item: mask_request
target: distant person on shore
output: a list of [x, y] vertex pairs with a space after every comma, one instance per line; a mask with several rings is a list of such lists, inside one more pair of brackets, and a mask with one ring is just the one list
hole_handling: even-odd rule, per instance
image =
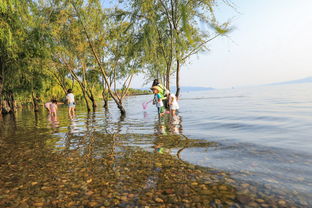
[[[158, 79], [155, 79], [152, 84], [152, 88], [155, 87], [157, 87], [159, 92], [159, 94], [161, 94], [163, 98], [162, 100], [163, 100], [164, 107], [168, 109], [169, 108], [168, 99], [167, 99], [170, 92], [168, 92], [170, 91], [166, 89], [165, 86], [164, 86], [160, 83]], [[155, 101], [158, 99], [154, 99], [156, 100], [152, 103], [154, 104], [158, 103]]]
[[158, 113], [160, 117], [164, 115], [165, 111], [163, 102], [163, 98], [164, 98], [162, 94], [158, 91], [160, 91], [158, 87], [156, 86], [154, 86], [150, 89], [153, 91], [156, 101], [155, 99], [156, 105], [156, 106], [158, 109]]
[[180, 109], [179, 108], [179, 104], [178, 104], [176, 96], [174, 94], [170, 94], [169, 97], [169, 99], [170, 113], [173, 118], [177, 117], [176, 116], [176, 110]]
[[58, 110], [57, 104], [57, 100], [53, 99], [49, 107], [50, 114], [52, 118], [56, 118], [57, 116], [57, 108]]
[[72, 89], [68, 89], [67, 93], [66, 98], [68, 105], [68, 111], [70, 118], [73, 118], [75, 115], [75, 100], [74, 96], [75, 97], [73, 93], [72, 94]]
[[49, 113], [50, 114], [51, 113], [50, 110], [50, 104], [52, 104], [52, 100], [53, 100], [52, 98], [49, 102], [45, 103], [45, 105], [44, 106]]

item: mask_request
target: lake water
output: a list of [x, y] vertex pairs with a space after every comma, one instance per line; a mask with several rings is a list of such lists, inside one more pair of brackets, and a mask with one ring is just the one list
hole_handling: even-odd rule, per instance
[[[44, 110], [35, 116], [31, 111], [26, 109], [17, 112], [15, 121], [4, 117], [0, 134], [1, 138], [16, 138], [14, 135], [20, 135], [36, 129], [36, 135], [49, 135], [55, 139], [53, 145], [55, 149], [76, 148], [81, 144], [65, 142], [68, 136], [88, 137], [91, 133], [125, 135], [120, 142], [120, 146], [134, 147], [151, 153], [155, 150], [155, 146], [173, 157], [178, 158], [184, 162], [198, 167], [209, 168], [229, 174], [233, 180], [239, 181], [236, 186], [253, 186], [248, 190], [265, 195], [276, 194], [279, 198], [276, 206], [285, 207], [285, 200], [290, 200], [294, 207], [312, 207], [312, 84], [301, 84], [297, 85], [270, 86], [191, 92], [182, 92], [180, 102], [180, 110], [176, 119], [171, 119], [166, 116], [159, 120], [155, 106], [150, 103], [147, 109], [143, 110], [142, 103], [152, 99], [152, 95], [128, 97], [124, 102], [127, 113], [126, 117], [122, 118], [113, 102], [110, 102], [110, 110], [106, 111], [99, 105], [96, 112], [89, 114], [85, 113], [83, 105], [78, 105], [76, 119], [68, 120], [66, 106], [60, 108], [58, 114], [58, 121], [51, 121]], [[177, 136], [197, 143], [192, 145], [177, 145], [167, 142], [166, 136]], [[248, 205], [252, 207], [269, 207], [259, 200], [254, 203]], [[246, 205], [250, 201], [242, 199], [237, 207]], [[26, 134], [23, 139], [27, 140]], [[32, 137], [31, 132], [28, 137]], [[271, 192], [266, 192], [267, 188]]]

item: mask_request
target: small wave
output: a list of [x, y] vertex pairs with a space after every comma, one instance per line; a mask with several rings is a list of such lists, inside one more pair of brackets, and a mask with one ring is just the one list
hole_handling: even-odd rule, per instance
[[219, 122], [207, 122], [205, 123], [201, 123], [199, 126], [197, 123], [197, 126], [205, 129], [215, 129], [217, 128], [222, 129], [235, 130], [254, 131], [263, 131], [265, 130], [266, 132], [271, 131], [281, 131], [282, 129], [281, 127], [273, 125], [267, 125], [261, 124], [249, 123], [235, 122], [231, 123]]

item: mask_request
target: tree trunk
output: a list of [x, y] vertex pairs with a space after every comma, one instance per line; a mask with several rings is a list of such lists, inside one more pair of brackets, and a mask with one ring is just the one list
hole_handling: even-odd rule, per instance
[[176, 61], [177, 68], [176, 69], [176, 96], [177, 100], [179, 98], [180, 90], [180, 84], [179, 86], [180, 78], [180, 62], [178, 58]]
[[167, 64], [166, 77], [166, 87], [170, 92], [170, 68], [172, 68], [168, 65]]
[[103, 77], [105, 82], [107, 86], [108, 91], [110, 95], [117, 105], [122, 115], [124, 115], [127, 113], [122, 105], [122, 104], [121, 100], [117, 100], [119, 99], [113, 94], [113, 92], [110, 87], [106, 70], [103, 67], [97, 53], [96, 52], [92, 44], [91, 39], [86, 28], [82, 19], [74, 3], [72, 2], [71, 2], [76, 12], [82, 26], [86, 36], [91, 50], [95, 59], [98, 64]]
[[13, 91], [10, 90], [6, 92], [6, 96], [5, 100], [7, 105], [6, 108], [6, 112], [9, 113], [14, 113], [15, 111], [15, 102], [14, 98]]
[[39, 111], [38, 100], [36, 96], [35, 97], [33, 90], [31, 95], [32, 95], [33, 106], [34, 108], [34, 112], [38, 112]]
[[0, 70], [1, 68], [0, 75], [0, 114], [2, 114], [2, 110], [4, 105], [3, 104], [3, 91], [4, 75], [4, 62], [3, 64], [2, 59], [0, 55]]
[[87, 96], [91, 101], [92, 103], [92, 107], [94, 113], [95, 111], [97, 106], [96, 102], [94, 98], [94, 96], [92, 92], [92, 90], [87, 90], [89, 91], [85, 90], [87, 91], [85, 92]]
[[8, 100], [9, 98], [9, 105], [11, 109], [11, 113], [14, 113], [15, 111], [15, 105], [14, 96], [12, 91], [9, 91]]
[[121, 102], [117, 104], [118, 107], [120, 111], [121, 115], [121, 116], [125, 116], [126, 114], [126, 112]]
[[91, 96], [88, 98], [91, 100], [92, 104], [93, 111], [95, 112], [97, 105], [96, 103], [93, 95], [91, 91]]
[[103, 107], [106, 109], [108, 109], [108, 99], [109, 97], [107, 91], [106, 93], [106, 88], [104, 88], [102, 92], [102, 95], [104, 103]]
[[3, 82], [1, 74], [0, 76], [0, 115], [2, 113], [3, 103]]
[[74, 89], [75, 80], [73, 76], [72, 75], [72, 80], [71, 89]]
[[16, 111], [16, 104], [13, 93], [14, 92], [10, 91], [10, 96], [9, 94], [10, 98], [10, 106], [12, 110], [12, 113]]
[[87, 110], [89, 113], [91, 110], [90, 105], [85, 91], [82, 87], [81, 89], [82, 89], [84, 99], [86, 104]]
[[167, 75], [163, 74], [161, 76], [161, 83], [165, 84], [164, 85], [165, 87], [166, 83], [166, 76]]

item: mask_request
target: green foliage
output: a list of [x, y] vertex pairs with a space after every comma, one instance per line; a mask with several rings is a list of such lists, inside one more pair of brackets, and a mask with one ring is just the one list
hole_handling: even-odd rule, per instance
[[192, 1], [180, 0], [155, 0], [151, 1], [133, 0], [131, 3], [132, 20], [137, 26], [137, 36], [140, 37], [140, 45], [143, 50], [147, 77], [153, 79], [157, 77], [160, 78], [165, 76], [168, 82], [176, 66], [173, 63], [178, 60], [181, 65], [191, 56], [202, 51], [207, 50], [207, 43], [215, 36], [224, 35], [229, 32], [229, 23], [227, 22], [220, 24], [217, 21], [214, 14], [214, 7], [217, 6], [217, 1], [209, 0], [196, 0]]
[[[192, 1], [178, 0], [173, 1], [169, 0], [133, 0], [113, 1], [109, 7], [103, 8], [100, 0], [57, 0], [45, 1], [29, 0], [25, 1], [11, 0], [0, 0], [0, 95], [7, 91], [13, 91], [16, 99], [25, 100], [30, 100], [30, 95], [34, 93], [45, 99], [55, 98], [62, 99], [68, 88], [73, 88], [77, 97], [83, 97], [84, 92], [91, 100], [101, 98], [101, 92], [108, 86], [117, 85], [122, 86], [124, 92], [116, 91], [116, 95], [126, 93], [133, 76], [138, 73], [145, 73], [147, 80], [157, 78], [169, 80], [174, 71], [175, 61], [179, 60], [182, 65], [191, 56], [207, 49], [207, 43], [216, 35], [225, 35], [230, 31], [228, 22], [219, 24], [215, 18], [213, 9], [216, 5], [216, 1], [210, 0], [196, 0]], [[103, 68], [108, 76], [108, 83], [104, 83]], [[129, 89], [127, 94], [136, 93], [134, 89]], [[97, 54], [100, 61], [99, 65], [94, 54]], [[201, 27], [202, 23], [211, 27]]]

